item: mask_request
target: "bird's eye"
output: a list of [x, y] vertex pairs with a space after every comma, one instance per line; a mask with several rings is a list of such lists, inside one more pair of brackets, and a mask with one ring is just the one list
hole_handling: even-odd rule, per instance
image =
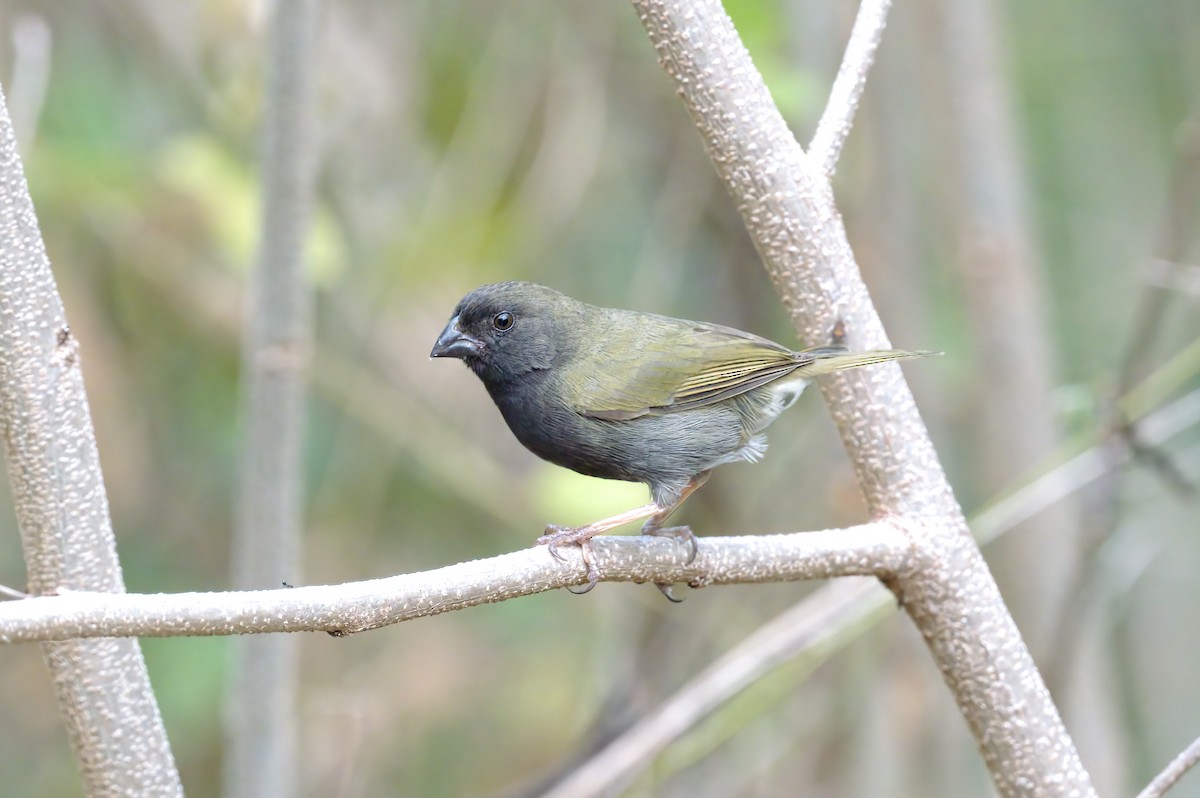
[[514, 315], [508, 311], [502, 311], [494, 316], [492, 322], [494, 329], [500, 332], [505, 332], [512, 328], [515, 321]]

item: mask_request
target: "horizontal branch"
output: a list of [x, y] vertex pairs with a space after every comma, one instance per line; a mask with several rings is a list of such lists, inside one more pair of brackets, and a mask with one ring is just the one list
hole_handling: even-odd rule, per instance
[[[416, 618], [588, 582], [579, 549], [568, 547], [559, 550], [567, 562], [556, 562], [543, 546], [427, 571], [347, 584], [251, 591], [163, 594], [119, 594], [80, 592], [0, 602], [0, 643], [15, 643], [101, 637], [156, 637], [224, 635], [273, 632], [322, 631], [337, 635], [363, 631]], [[778, 535], [700, 538], [695, 561], [686, 563], [688, 548], [673, 539], [618, 536], [594, 539], [594, 563], [602, 581], [687, 583], [694, 587], [722, 584], [786, 581], [856, 575], [893, 576], [905, 563], [909, 554], [908, 532], [893, 522], [879, 522], [843, 529]]]

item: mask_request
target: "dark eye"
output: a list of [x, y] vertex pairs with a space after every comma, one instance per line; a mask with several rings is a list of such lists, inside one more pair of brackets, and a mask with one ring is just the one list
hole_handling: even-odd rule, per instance
[[512, 328], [515, 321], [514, 315], [508, 311], [502, 311], [494, 316], [492, 322], [494, 329], [500, 332], [505, 332]]

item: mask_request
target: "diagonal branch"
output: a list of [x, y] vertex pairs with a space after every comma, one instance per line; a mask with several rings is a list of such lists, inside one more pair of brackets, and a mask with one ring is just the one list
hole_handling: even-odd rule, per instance
[[1198, 737], [1165, 768], [1142, 792], [1138, 794], [1137, 798], [1160, 798], [1193, 767], [1200, 762], [1200, 737]]
[[805, 651], [816, 659], [815, 649], [829, 650], [888, 611], [895, 614], [895, 602], [877, 583], [866, 581], [829, 583], [763, 625], [698, 674], [663, 703], [543, 794], [541, 798], [586, 798], [590, 796], [609, 795], [627, 787], [635, 774], [645, 769], [668, 744], [694, 728], [698, 722], [767, 673]]
[[[917, 626], [969, 725], [1000, 795], [1094, 795], [1090, 779], [970, 533], [900, 370], [894, 366], [828, 379], [821, 386], [872, 515], [922, 519], [913, 535], [914, 555], [907, 567], [888, 583]], [[887, 338], [857, 266], [826, 175], [797, 145], [719, 0], [633, 0], [658, 55], [703, 138], [708, 153], [736, 205], [802, 340], [826, 341], [836, 322], [843, 322], [855, 349], [887, 346]]]
[[[609, 793], [651, 764], [664, 749], [691, 730], [703, 719], [771, 670], [798, 656], [823, 662], [851, 640], [895, 611], [892, 596], [869, 582], [827, 584], [761, 626], [626, 730], [556, 783], [550, 795], [588, 796]], [[986, 543], [1121, 466], [1127, 457], [1116, 460], [1106, 456], [1107, 441], [1101, 440], [1021, 487], [971, 519], [979, 542]], [[1145, 416], [1141, 421], [1149, 445], [1160, 445], [1200, 423], [1200, 389]]]
[[833, 175], [845, 141], [849, 133], [865, 87], [866, 79], [885, 28], [892, 0], [862, 0], [827, 104], [809, 148], [809, 156], [821, 172], [829, 178]]
[[[485, 559], [452, 565], [434, 570], [348, 584], [270, 590], [147, 595], [133, 594], [70, 593], [0, 603], [0, 642], [13, 643], [93, 637], [128, 637], [204, 636], [274, 632], [323, 631], [340, 635], [567, 586], [583, 585], [588, 581], [578, 548], [561, 550], [568, 562], [556, 562], [542, 546]], [[911, 529], [889, 522], [878, 522], [844, 529], [780, 535], [701, 538], [695, 560], [687, 564], [687, 548], [670, 539], [621, 536], [594, 538], [595, 565], [603, 581], [685, 582], [695, 586], [818, 579], [852, 575], [893, 576], [908, 558]]]

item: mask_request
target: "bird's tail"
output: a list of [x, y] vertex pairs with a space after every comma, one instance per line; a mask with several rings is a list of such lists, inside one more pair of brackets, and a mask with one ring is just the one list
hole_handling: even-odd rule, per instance
[[845, 347], [835, 346], [825, 346], [804, 350], [796, 354], [809, 361], [799, 367], [795, 373], [810, 378], [836, 372], [889, 361], [940, 355], [940, 352], [921, 350], [917, 351], [901, 350], [872, 350], [857, 352], [849, 352]]

